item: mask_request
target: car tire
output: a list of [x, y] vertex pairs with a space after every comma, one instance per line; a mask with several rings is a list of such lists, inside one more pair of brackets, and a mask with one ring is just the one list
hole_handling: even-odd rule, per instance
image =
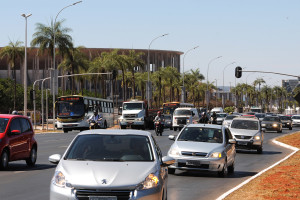
[[126, 129], [126, 126], [124, 125], [119, 126], [122, 128], [120, 129]]
[[172, 168], [168, 168], [168, 174], [175, 174], [175, 170], [177, 169]]
[[177, 127], [172, 128], [175, 130], [173, 131], [177, 131]]
[[35, 165], [37, 158], [37, 151], [36, 147], [32, 147], [31, 151], [30, 152], [30, 157], [26, 159], [26, 163], [29, 167], [33, 167]]
[[282, 129], [280, 130], [278, 130], [277, 133], [282, 133]]
[[235, 169], [235, 161], [233, 161], [233, 163], [229, 166], [228, 167], [228, 173], [233, 174]]
[[289, 127], [289, 130], [292, 130], [292, 127]]
[[218, 176], [221, 177], [226, 177], [228, 173], [228, 171], [227, 160], [226, 160], [224, 165], [222, 171], [218, 172]]
[[8, 151], [4, 149], [1, 155], [0, 165], [0, 169], [4, 170], [8, 168], [9, 156]]
[[63, 129], [64, 134], [65, 133], [68, 133], [68, 129]]
[[257, 150], [258, 155], [259, 154], [262, 154], [263, 150], [263, 147], [261, 145]]

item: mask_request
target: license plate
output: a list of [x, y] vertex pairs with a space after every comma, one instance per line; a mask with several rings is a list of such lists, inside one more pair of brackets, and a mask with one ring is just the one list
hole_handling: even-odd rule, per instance
[[236, 143], [239, 145], [247, 145], [247, 142], [240, 141]]
[[115, 196], [91, 196], [90, 195], [89, 200], [117, 200], [117, 197]]
[[188, 161], [187, 160], [186, 165], [195, 166], [200, 166], [201, 164], [201, 162], [199, 161]]

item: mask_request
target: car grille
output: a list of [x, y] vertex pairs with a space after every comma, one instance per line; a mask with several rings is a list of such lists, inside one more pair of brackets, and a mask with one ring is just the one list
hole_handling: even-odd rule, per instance
[[179, 125], [180, 124], [184, 124], [185, 126], [186, 122], [186, 118], [177, 118], [177, 124]]
[[190, 152], [182, 151], [181, 154], [187, 156], [193, 156], [204, 157], [208, 154], [207, 153], [203, 152]]
[[209, 164], [205, 164], [195, 165], [186, 165], [186, 163], [178, 163], [178, 167], [182, 167], [195, 168], [209, 169]]
[[130, 199], [130, 196], [132, 196], [132, 191], [126, 190], [110, 190], [106, 191], [104, 190], [84, 189], [80, 189], [76, 191], [76, 196], [78, 200], [89, 200], [89, 197], [92, 196], [116, 196], [118, 200], [126, 200]]
[[234, 136], [238, 139], [251, 139], [253, 137], [251, 136], [237, 135]]
[[125, 113], [124, 118], [136, 118], [136, 114], [126, 114]]

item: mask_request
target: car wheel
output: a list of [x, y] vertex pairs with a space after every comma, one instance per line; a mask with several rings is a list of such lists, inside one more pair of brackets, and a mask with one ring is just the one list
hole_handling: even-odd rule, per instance
[[63, 129], [63, 132], [66, 133], [68, 132], [68, 129]]
[[7, 151], [8, 150], [3, 150], [2, 155], [1, 153], [1, 157], [0, 168], [3, 169], [7, 169], [8, 167], [9, 155]]
[[170, 130], [173, 130], [173, 127], [170, 127]]
[[34, 147], [31, 149], [30, 156], [27, 160], [26, 158], [26, 162], [29, 167], [33, 167], [35, 165], [37, 158], [37, 151], [36, 147]]
[[292, 130], [292, 127], [289, 127], [289, 130]]
[[177, 128], [176, 127], [172, 128], [175, 130], [173, 131], [177, 131]]
[[263, 150], [263, 147], [261, 145], [257, 150], [258, 155], [259, 154], [262, 154]]
[[234, 173], [235, 165], [235, 161], [233, 161], [233, 163], [229, 166], [228, 167], [228, 173], [232, 173], [230, 174]]
[[282, 129], [281, 129], [276, 132], [278, 133], [282, 133]]
[[177, 169], [172, 168], [168, 168], [168, 174], [175, 174], [175, 170]]
[[222, 171], [218, 172], [218, 176], [220, 177], [224, 177], [227, 176], [228, 172], [228, 170], [227, 161], [225, 161]]

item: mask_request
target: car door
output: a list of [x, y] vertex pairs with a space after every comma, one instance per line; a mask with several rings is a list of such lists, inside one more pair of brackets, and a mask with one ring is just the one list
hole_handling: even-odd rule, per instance
[[30, 153], [32, 142], [33, 135], [34, 133], [30, 124], [29, 120], [24, 118], [20, 118], [22, 133], [22, 134], [24, 138], [24, 142], [26, 141], [26, 143], [24, 143], [24, 147], [26, 149], [24, 153], [25, 153], [24, 158], [28, 158]]
[[[28, 149], [28, 147], [26, 139], [22, 133], [22, 131], [21, 122], [19, 118], [13, 118], [11, 122], [9, 127], [8, 136], [8, 140], [10, 151], [10, 160], [17, 160], [25, 157]], [[13, 133], [13, 131], [20, 131], [17, 133]]]
[[229, 141], [229, 139], [233, 139], [233, 137], [229, 129], [227, 128], [225, 128], [225, 141], [226, 145], [225, 150], [227, 155], [227, 159], [228, 165], [229, 165], [234, 162], [235, 157], [236, 153], [235, 146], [234, 144], [230, 144]]

